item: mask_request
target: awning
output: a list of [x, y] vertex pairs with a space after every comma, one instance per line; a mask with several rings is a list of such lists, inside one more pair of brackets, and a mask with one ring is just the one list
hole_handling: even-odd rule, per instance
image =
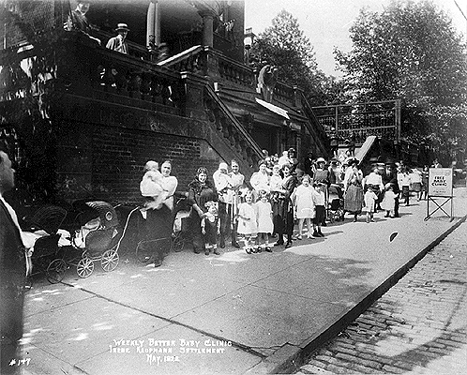
[[289, 120], [290, 120], [290, 117], [288, 115], [287, 111], [279, 107], [267, 102], [257, 98], [255, 98], [256, 102], [274, 113], [279, 115]]
[[355, 156], [361, 163], [370, 150], [372, 146], [375, 142], [377, 138], [376, 136], [368, 136], [363, 144], [356, 154]]

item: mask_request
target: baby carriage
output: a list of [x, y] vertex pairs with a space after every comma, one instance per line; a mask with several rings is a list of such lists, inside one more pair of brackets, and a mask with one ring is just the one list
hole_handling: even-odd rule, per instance
[[328, 192], [329, 190], [328, 206], [327, 210], [328, 216], [329, 221], [332, 223], [336, 221], [344, 221], [344, 207], [343, 190], [341, 186], [336, 184], [330, 184]]
[[77, 220], [80, 225], [80, 229], [76, 230], [72, 239], [72, 244], [75, 249], [81, 252], [81, 256], [75, 259], [68, 261], [68, 263], [77, 267], [77, 273], [80, 278], [87, 278], [94, 272], [94, 262], [100, 262], [102, 269], [106, 272], [111, 272], [116, 268], [119, 262], [118, 248], [117, 246], [121, 233], [119, 222], [116, 211], [112, 205], [103, 201], [90, 201], [88, 202], [79, 202], [77, 207], [80, 212], [77, 217]]
[[28, 225], [23, 232], [26, 245], [30, 250], [33, 272], [32, 276], [39, 273], [44, 273], [47, 279], [51, 283], [58, 283], [63, 279], [67, 266], [60, 252], [59, 242], [62, 236], [58, 232], [67, 214], [66, 210], [57, 206], [46, 206], [39, 209], [28, 222]]

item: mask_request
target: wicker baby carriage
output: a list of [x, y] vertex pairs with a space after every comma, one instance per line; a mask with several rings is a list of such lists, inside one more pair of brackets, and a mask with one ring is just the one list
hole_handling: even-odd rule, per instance
[[81, 251], [81, 257], [67, 262], [76, 266], [78, 276], [82, 278], [87, 278], [94, 272], [94, 262], [100, 262], [102, 269], [106, 272], [111, 272], [118, 266], [119, 258], [117, 244], [121, 235], [121, 231], [116, 211], [112, 205], [103, 201], [90, 201], [81, 204], [80, 211], [78, 218], [82, 225], [74, 234], [72, 242], [75, 249]]
[[57, 206], [44, 206], [39, 209], [28, 222], [27, 227], [24, 232], [31, 235], [32, 238], [37, 237], [34, 243], [31, 259], [33, 270], [33, 275], [41, 273], [44, 273], [47, 279], [51, 283], [58, 283], [63, 279], [67, 266], [59, 250], [58, 242], [61, 235], [57, 233], [67, 214], [66, 210]]
[[344, 221], [344, 207], [343, 190], [341, 186], [337, 184], [331, 184], [329, 187], [329, 198], [327, 212], [328, 219], [332, 223], [336, 221]]

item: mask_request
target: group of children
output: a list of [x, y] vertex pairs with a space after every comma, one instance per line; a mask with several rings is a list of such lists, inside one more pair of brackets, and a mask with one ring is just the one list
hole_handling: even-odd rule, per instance
[[[263, 251], [272, 252], [270, 241], [271, 236], [274, 235], [273, 210], [268, 189], [260, 187], [256, 190], [243, 190], [242, 201], [238, 206], [237, 221], [237, 232], [244, 244], [243, 248], [247, 254], [258, 253]], [[307, 223], [307, 238], [325, 237], [320, 228], [326, 214], [325, 203], [325, 186], [320, 183], [313, 184], [310, 176], [306, 175], [302, 178], [302, 182], [291, 197], [292, 206], [295, 213], [294, 217], [298, 220], [299, 234], [296, 239], [301, 240], [304, 224]], [[206, 202], [207, 211], [201, 221], [202, 233], [204, 237], [206, 255], [212, 253], [219, 255], [217, 244], [217, 237], [220, 233], [220, 223], [218, 215], [218, 207], [216, 202]]]
[[[425, 166], [423, 172], [420, 172], [416, 169], [410, 169], [406, 167], [398, 167], [397, 180], [400, 193], [398, 194], [394, 192], [394, 188], [391, 184], [387, 184], [384, 188], [383, 194], [383, 198], [379, 205], [382, 210], [386, 211], [385, 217], [395, 217], [395, 211], [396, 199], [401, 199], [406, 206], [409, 206], [410, 191], [413, 190], [417, 195], [418, 200], [421, 200], [424, 194], [426, 199], [426, 187], [427, 181], [423, 182], [423, 177], [427, 175], [428, 168]], [[364, 197], [364, 205], [362, 210], [366, 213], [366, 222], [368, 223], [374, 221], [373, 216], [378, 207], [379, 198], [375, 192], [371, 185], [368, 185]]]
[[[275, 234], [273, 219], [273, 210], [268, 189], [259, 187], [254, 191], [248, 190], [244, 195], [244, 202], [240, 204], [237, 217], [238, 221], [237, 233], [243, 237], [244, 245], [244, 250], [249, 254], [264, 251], [271, 252], [270, 240], [270, 236]], [[319, 237], [324, 237], [321, 228], [321, 224], [324, 220], [326, 214], [325, 201], [325, 185], [320, 183], [312, 184], [312, 180], [309, 175], [305, 175], [302, 179], [301, 183], [295, 190], [291, 197], [291, 206], [294, 211], [294, 218], [298, 220], [299, 235], [295, 238], [301, 241], [303, 234], [303, 229], [305, 222], [307, 225], [307, 238], [312, 239]]]
[[[362, 210], [364, 212], [366, 212], [366, 222], [368, 223], [374, 221], [373, 214], [377, 211], [378, 203], [379, 199], [372, 186], [369, 185], [364, 195], [364, 204]], [[385, 217], [389, 217], [393, 218], [395, 214], [395, 204], [397, 196], [394, 192], [393, 188], [389, 183], [385, 187], [384, 195], [382, 200], [380, 206], [382, 210], [387, 211]]]

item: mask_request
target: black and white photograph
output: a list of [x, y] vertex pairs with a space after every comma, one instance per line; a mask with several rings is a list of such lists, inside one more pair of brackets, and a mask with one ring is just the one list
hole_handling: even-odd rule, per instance
[[0, 374], [29, 375], [85, 375], [388, 374], [461, 375], [467, 365], [467, 0], [0, 0]]

